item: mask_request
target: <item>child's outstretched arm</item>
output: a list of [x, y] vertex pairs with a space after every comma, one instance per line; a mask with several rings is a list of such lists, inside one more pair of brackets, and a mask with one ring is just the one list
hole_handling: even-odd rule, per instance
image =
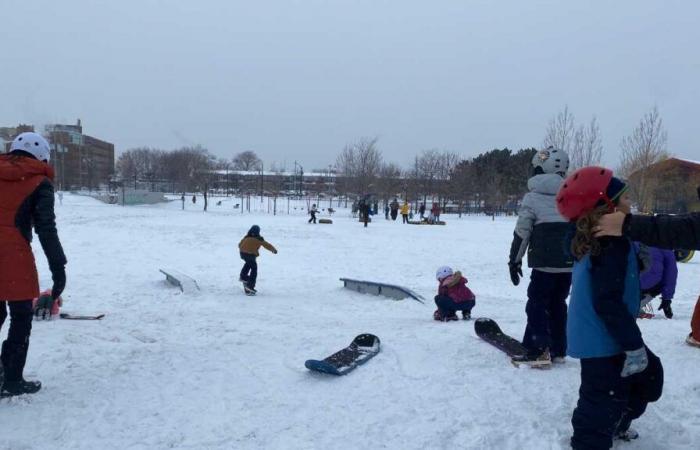
[[628, 259], [630, 248], [630, 243], [627, 239], [615, 238], [601, 238], [601, 253], [591, 258], [592, 266], [591, 270], [593, 293], [593, 305], [596, 312], [604, 323], [609, 333], [622, 348], [626, 352], [642, 348], [644, 343], [635, 318], [629, 311], [623, 300]]
[[277, 250], [273, 245], [266, 241], [262, 241], [262, 246], [273, 253], [274, 254], [278, 253], [277, 252]]

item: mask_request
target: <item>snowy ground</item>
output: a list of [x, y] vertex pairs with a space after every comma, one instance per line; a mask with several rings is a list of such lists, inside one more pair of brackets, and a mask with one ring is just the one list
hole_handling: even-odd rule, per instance
[[[577, 396], [579, 364], [574, 360], [548, 371], [512, 368], [505, 356], [475, 337], [472, 322], [435, 323], [432, 319], [433, 305], [357, 294], [343, 289], [338, 277], [345, 276], [403, 284], [430, 299], [435, 291], [434, 271], [445, 263], [463, 270], [478, 298], [474, 316], [495, 317], [506, 331], [520, 338], [525, 324], [524, 306], [527, 281], [515, 289], [509, 282], [506, 265], [514, 218], [448, 217], [446, 227], [420, 227], [378, 219], [365, 230], [343, 210], [334, 217], [334, 225], [307, 225], [304, 215], [240, 214], [227, 202], [205, 214], [198, 209], [180, 211], [180, 202], [148, 207], [124, 207], [102, 204], [89, 198], [67, 195], [58, 210], [59, 229], [69, 260], [64, 312], [108, 314], [102, 322], [35, 322], [26, 375], [43, 380], [44, 388], [36, 396], [0, 401], [0, 449], [326, 449], [454, 449], [566, 449], [571, 430], [569, 421]], [[689, 264], [681, 265], [674, 320], [657, 319], [640, 322], [647, 343], [661, 357], [666, 369], [665, 394], [636, 425], [643, 438], [620, 449], [700, 449], [700, 352], [683, 344], [695, 300], [700, 292], [700, 256]], [[382, 339], [382, 353], [347, 377], [328, 377], [305, 370], [305, 359], [326, 357], [363, 332], [372, 332]], [[260, 257], [259, 296], [245, 297], [236, 278], [241, 265], [236, 244], [252, 223], [260, 224], [263, 235], [279, 249], [278, 256], [266, 252]], [[203, 290], [199, 296], [186, 295], [167, 285], [157, 269], [170, 266], [195, 276]], [[43, 257], [37, 258], [43, 287], [50, 287], [50, 276]]]

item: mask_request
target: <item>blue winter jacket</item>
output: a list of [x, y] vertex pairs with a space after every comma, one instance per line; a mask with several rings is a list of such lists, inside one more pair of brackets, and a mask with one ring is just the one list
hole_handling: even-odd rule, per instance
[[605, 357], [640, 348], [644, 345], [636, 320], [640, 305], [640, 291], [637, 255], [632, 243], [626, 238], [600, 238], [601, 248], [600, 254], [595, 256], [587, 255], [574, 264], [567, 324], [568, 355], [575, 358], [590, 358]]

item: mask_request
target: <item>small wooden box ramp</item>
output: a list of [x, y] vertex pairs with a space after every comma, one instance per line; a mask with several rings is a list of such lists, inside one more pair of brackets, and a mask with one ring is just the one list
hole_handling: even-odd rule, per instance
[[424, 299], [419, 295], [411, 290], [400, 286], [378, 282], [351, 279], [347, 278], [339, 278], [344, 283], [344, 287], [364, 294], [378, 295], [388, 297], [397, 300], [401, 300], [407, 298], [411, 298], [421, 303], [424, 303]]
[[200, 289], [195, 279], [177, 270], [171, 269], [159, 269], [159, 271], [165, 275], [167, 281], [171, 284], [180, 288], [183, 293], [197, 293]]

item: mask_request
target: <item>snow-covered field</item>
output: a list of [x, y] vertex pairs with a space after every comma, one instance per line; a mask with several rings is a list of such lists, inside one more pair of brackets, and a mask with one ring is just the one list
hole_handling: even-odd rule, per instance
[[[198, 208], [180, 211], [180, 203], [141, 207], [111, 206], [83, 197], [67, 195], [57, 208], [59, 231], [69, 260], [64, 312], [108, 314], [102, 322], [61, 321], [35, 322], [25, 376], [42, 380], [44, 387], [36, 396], [0, 401], [0, 449], [455, 449], [566, 449], [571, 431], [570, 417], [577, 398], [579, 364], [573, 360], [547, 371], [513, 368], [504, 355], [475, 337], [472, 322], [435, 323], [432, 319], [434, 305], [362, 295], [342, 289], [341, 276], [403, 284], [431, 300], [436, 287], [434, 270], [444, 263], [463, 270], [478, 301], [473, 315], [494, 317], [508, 333], [520, 338], [525, 326], [526, 281], [516, 288], [509, 281], [506, 263], [514, 218], [446, 217], [447, 227], [408, 226], [378, 218], [366, 230], [343, 210], [334, 215], [334, 225], [308, 225], [304, 215], [240, 214], [227, 202], [205, 214]], [[626, 449], [700, 449], [700, 351], [684, 344], [695, 299], [700, 292], [700, 256], [690, 263], [681, 265], [673, 321], [660, 318], [640, 322], [647, 344], [662, 358], [666, 373], [665, 395], [634, 425], [643, 436], [636, 442], [617, 445]], [[346, 377], [331, 377], [306, 371], [304, 360], [328, 356], [362, 332], [372, 332], [382, 339], [382, 353]], [[237, 275], [241, 265], [236, 244], [254, 222], [261, 226], [263, 236], [280, 249], [278, 256], [262, 250], [257, 297], [244, 297]], [[166, 284], [158, 268], [173, 267], [194, 276], [203, 290], [199, 295], [187, 295]], [[50, 287], [50, 275], [43, 255], [37, 257], [42, 287]]]

